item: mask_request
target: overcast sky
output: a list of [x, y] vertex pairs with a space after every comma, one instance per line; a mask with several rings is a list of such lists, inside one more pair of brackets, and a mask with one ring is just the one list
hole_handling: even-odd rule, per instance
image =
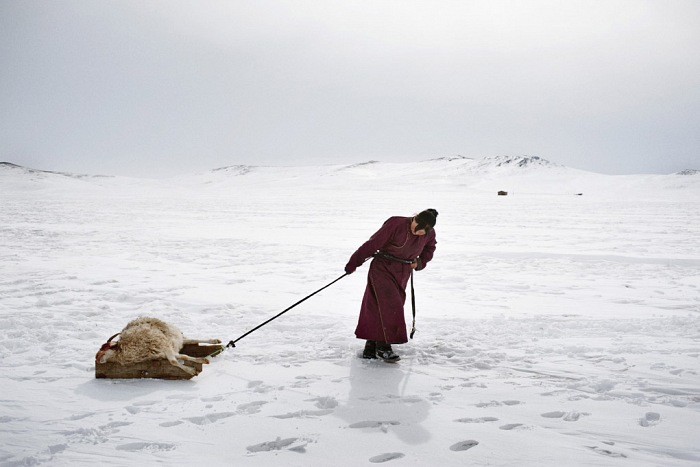
[[368, 161], [415, 161], [445, 156], [536, 155], [567, 166], [608, 174], [667, 173], [700, 166], [700, 0], [585, 0], [332, 1], [138, 0], [0, 0], [0, 160], [41, 169], [89, 173], [158, 177], [203, 171], [227, 165], [314, 165]]

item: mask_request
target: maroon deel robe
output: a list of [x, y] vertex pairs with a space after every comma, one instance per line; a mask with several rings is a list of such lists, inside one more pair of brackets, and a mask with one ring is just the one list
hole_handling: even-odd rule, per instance
[[[378, 257], [375, 257], [371, 262], [368, 273], [368, 283], [364, 294], [357, 327], [355, 333], [357, 338], [397, 344], [408, 342], [404, 313], [404, 305], [406, 297], [406, 287], [411, 274], [411, 265]], [[432, 258], [436, 247], [435, 229], [422, 236], [413, 235], [410, 230], [412, 217], [390, 217], [379, 230], [352, 255], [346, 267], [346, 271], [352, 272], [377, 251], [381, 251], [394, 257], [409, 260], [419, 259], [417, 270], [423, 269]]]

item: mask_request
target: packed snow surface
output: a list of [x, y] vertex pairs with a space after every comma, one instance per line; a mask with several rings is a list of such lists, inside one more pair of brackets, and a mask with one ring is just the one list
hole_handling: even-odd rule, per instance
[[[232, 167], [160, 181], [41, 172], [3, 164], [0, 172], [0, 466], [157, 465], [351, 466], [385, 463], [389, 465], [590, 466], [688, 466], [700, 464], [700, 176], [696, 174], [607, 176], [579, 171], [531, 158], [479, 160], [447, 158], [411, 164], [368, 163], [351, 166], [283, 167]], [[176, 325], [189, 337], [232, 340], [340, 276], [351, 253], [391, 215], [410, 215], [429, 207], [438, 209], [437, 252], [426, 270], [415, 273], [418, 333], [408, 344], [393, 347], [403, 358], [397, 365], [359, 359], [363, 343], [353, 333], [366, 279], [367, 264], [212, 359], [200, 375], [188, 381], [94, 379], [94, 355], [102, 343], [137, 316], [155, 316]]]

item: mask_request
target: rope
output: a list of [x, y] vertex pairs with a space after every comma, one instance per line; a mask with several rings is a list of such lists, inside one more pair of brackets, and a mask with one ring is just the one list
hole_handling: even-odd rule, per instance
[[413, 337], [416, 331], [416, 310], [415, 295], [413, 281], [413, 271], [412, 269], [410, 278], [411, 286], [411, 295], [412, 311], [413, 319], [412, 324], [412, 328], [410, 332], [410, 339], [413, 339]]
[[236, 339], [229, 342], [226, 347], [235, 347], [235, 343], [277, 318], [298, 305], [325, 289], [329, 287], [344, 277], [349, 274], [346, 273], [334, 280], [328, 284], [298, 301], [273, 317], [262, 323], [244, 334]]

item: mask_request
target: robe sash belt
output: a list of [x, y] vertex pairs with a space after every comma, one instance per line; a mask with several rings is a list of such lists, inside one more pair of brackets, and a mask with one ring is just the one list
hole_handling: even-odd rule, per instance
[[372, 256], [379, 257], [392, 261], [399, 262], [405, 264], [412, 264], [415, 260], [398, 258], [388, 254], [381, 251], [378, 251]]

